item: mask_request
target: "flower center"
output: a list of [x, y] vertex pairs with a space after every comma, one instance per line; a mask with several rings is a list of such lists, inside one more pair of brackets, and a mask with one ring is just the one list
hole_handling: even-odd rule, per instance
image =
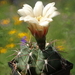
[[41, 15], [35, 18], [39, 21], [41, 21], [39, 20], [43, 17]]

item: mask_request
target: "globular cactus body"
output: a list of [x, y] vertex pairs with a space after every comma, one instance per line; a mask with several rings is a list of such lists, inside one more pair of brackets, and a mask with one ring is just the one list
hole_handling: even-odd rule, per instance
[[[62, 66], [61, 62], [61, 58], [57, 51], [55, 50], [56, 49], [49, 45], [43, 50], [41, 50], [36, 46], [38, 45], [34, 44], [35, 46], [36, 47], [32, 46], [34, 47], [29, 47], [28, 45], [28, 48], [26, 44], [23, 48], [22, 46], [21, 51], [20, 49], [19, 53], [14, 59], [14, 60], [9, 62], [9, 67], [10, 65], [10, 63], [13, 68], [12, 69], [13, 75], [42, 75], [40, 74], [48, 75], [52, 73], [58, 71], [56, 70], [60, 70]], [[15, 66], [13, 64], [14, 62]]]

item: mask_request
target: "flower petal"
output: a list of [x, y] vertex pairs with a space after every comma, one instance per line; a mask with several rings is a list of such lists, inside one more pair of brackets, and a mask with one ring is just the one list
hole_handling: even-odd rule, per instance
[[44, 7], [43, 12], [43, 16], [45, 16], [45, 15], [49, 9], [55, 5], [55, 2], [53, 2], [48, 4]]
[[48, 21], [49, 22], [53, 21], [52, 18], [47, 18], [43, 17], [40, 21], [41, 22]]
[[29, 23], [38, 24], [38, 23], [37, 19], [34, 18], [30, 16], [26, 16], [24, 19], [24, 21]]
[[25, 17], [20, 17], [19, 19], [20, 21], [24, 20]]
[[25, 6], [23, 8], [18, 10], [18, 14], [21, 14], [19, 15], [26, 17], [24, 16], [31, 15], [29, 16], [34, 16], [33, 13], [32, 7], [30, 5], [26, 4], [22, 5]]
[[24, 4], [23, 7], [27, 8], [32, 9], [32, 7], [30, 5], [26, 4]]
[[44, 7], [42, 2], [40, 1], [38, 1], [35, 5], [35, 6], [33, 10], [35, 17], [37, 17], [42, 15], [43, 7]]
[[27, 16], [26, 15], [23, 9], [20, 9], [17, 11], [19, 15], [23, 16]]
[[52, 18], [45, 18], [45, 17], [40, 20], [40, 25], [43, 26], [48, 26], [49, 23], [53, 21]]
[[47, 21], [43, 21], [45, 22], [41, 22], [40, 25], [41, 26], [48, 26], [49, 22]]
[[47, 18], [54, 13], [57, 8], [55, 7], [51, 7], [47, 12], [44, 17], [48, 17]]
[[34, 16], [33, 13], [32, 7], [30, 5], [26, 4], [22, 5], [25, 7], [22, 8], [26, 15]]
[[52, 18], [60, 14], [60, 13], [56, 11], [52, 13], [53, 14], [48, 17], [51, 18]]

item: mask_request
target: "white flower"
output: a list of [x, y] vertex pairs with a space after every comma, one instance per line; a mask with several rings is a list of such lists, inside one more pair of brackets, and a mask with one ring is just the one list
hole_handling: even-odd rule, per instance
[[60, 14], [58, 13], [60, 12], [56, 11], [57, 9], [55, 6], [54, 8], [55, 2], [50, 3], [48, 4], [44, 7], [43, 3], [41, 1], [37, 1], [33, 9], [30, 5], [26, 4], [23, 5], [22, 9], [20, 9], [18, 10], [18, 14], [22, 15], [21, 16], [19, 20], [23, 20], [23, 21], [28, 23], [29, 25], [29, 27], [28, 27], [31, 32], [35, 37], [39, 37], [40, 38], [46, 35], [48, 30], [49, 24], [52, 20], [53, 22], [52, 18]]

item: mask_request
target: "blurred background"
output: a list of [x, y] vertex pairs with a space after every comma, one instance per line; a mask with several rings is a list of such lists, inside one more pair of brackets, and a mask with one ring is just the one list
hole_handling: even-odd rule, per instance
[[[33, 8], [34, 6], [34, 5], [37, 0], [0, 0], [0, 75], [10, 75], [10, 68], [8, 66], [8, 61], [12, 61], [10, 60], [15, 56], [11, 55], [13, 54], [15, 49], [18, 48], [22, 38], [25, 36], [27, 37], [26, 40], [29, 40], [31, 36], [32, 37], [31, 40], [34, 41], [35, 41], [33, 37], [31, 35], [27, 28], [27, 24], [23, 22], [18, 20], [20, 16], [18, 15], [17, 10], [23, 7], [21, 6], [26, 3], [32, 6]], [[75, 64], [75, 20], [74, 22], [75, 18], [75, 0], [40, 0], [43, 1], [44, 5], [45, 5], [50, 2], [56, 2], [56, 5], [55, 5], [58, 9], [58, 10], [61, 14], [58, 16], [52, 19], [54, 20], [54, 21], [50, 23], [50, 27], [47, 35], [47, 41], [57, 40], [56, 43], [55, 47], [58, 48], [58, 49], [63, 57], [74, 64]], [[75, 66], [71, 71], [71, 75], [75, 75]]]

